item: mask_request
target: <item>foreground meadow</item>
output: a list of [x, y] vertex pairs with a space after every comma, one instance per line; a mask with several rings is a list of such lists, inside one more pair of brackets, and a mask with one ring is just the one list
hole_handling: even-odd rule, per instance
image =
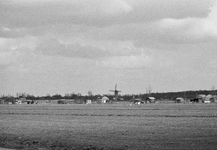
[[148, 149], [215, 149], [217, 146], [217, 104], [148, 104], [135, 106], [131, 106], [124, 104], [107, 104], [103, 105], [97, 104], [85, 105], [81, 104], [69, 105], [48, 105], [0, 105], [0, 147], [4, 147], [18, 149], [34, 149], [38, 150], [57, 149], [75, 149], [96, 150], [100, 149], [125, 150], [137, 149], [135, 150]]

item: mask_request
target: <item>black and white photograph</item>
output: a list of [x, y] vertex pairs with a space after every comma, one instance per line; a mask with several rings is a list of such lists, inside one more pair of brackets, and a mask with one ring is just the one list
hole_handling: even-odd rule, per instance
[[150, 150], [212, 150], [217, 149], [217, 0], [0, 0], [0, 150]]

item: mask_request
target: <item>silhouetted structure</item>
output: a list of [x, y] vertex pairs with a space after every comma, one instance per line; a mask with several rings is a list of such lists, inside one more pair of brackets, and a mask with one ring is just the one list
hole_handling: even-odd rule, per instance
[[118, 100], [118, 93], [122, 91], [118, 91], [117, 88], [117, 83], [115, 86], [115, 90], [110, 90], [110, 92], [114, 92], [114, 99], [117, 100]]

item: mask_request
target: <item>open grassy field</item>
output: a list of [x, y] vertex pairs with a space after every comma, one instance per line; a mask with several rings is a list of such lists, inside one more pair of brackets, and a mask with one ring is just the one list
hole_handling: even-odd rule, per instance
[[37, 150], [58, 149], [71, 149], [96, 150], [100, 149], [125, 150], [137, 149], [135, 150], [152, 149], [202, 149], [217, 149], [217, 104], [147, 104], [135, 106], [131, 106], [123, 104], [95, 104], [87, 105], [83, 104], [67, 105], [48, 105], [0, 105], [0, 147], [19, 149], [33, 149]]

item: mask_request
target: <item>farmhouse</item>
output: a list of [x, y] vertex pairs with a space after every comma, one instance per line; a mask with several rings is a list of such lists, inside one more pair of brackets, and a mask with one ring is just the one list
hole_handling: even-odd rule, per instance
[[197, 98], [200, 100], [197, 102], [202, 103], [205, 101], [206, 95], [204, 94], [200, 94], [196, 96], [198, 97]]
[[37, 101], [33, 100], [27, 100], [27, 104], [37, 104]]
[[197, 94], [197, 97], [190, 100], [190, 102], [203, 103], [210, 103], [217, 102], [217, 96], [215, 95], [208, 94], [208, 95], [203, 94], [199, 94], [198, 96]]
[[175, 103], [184, 103], [185, 102], [184, 98], [178, 97], [177, 99], [176, 97]]
[[146, 103], [155, 103], [155, 100], [157, 100], [153, 97], [147, 97], [146, 99]]
[[206, 95], [204, 94], [200, 94], [198, 95], [196, 96], [198, 97], [190, 99], [190, 102], [193, 103], [203, 103], [205, 99]]
[[22, 101], [20, 100], [16, 100], [15, 104], [22, 104]]
[[208, 94], [205, 98], [203, 102], [206, 103], [211, 103], [211, 101], [212, 95]]
[[215, 95], [208, 94], [205, 98], [204, 103], [212, 103], [217, 102], [217, 96]]
[[[138, 105], [140, 105], [142, 103], [142, 99], [141, 98], [137, 98], [133, 100], [133, 104]], [[144, 103], [144, 102], [143, 101], [143, 103]]]
[[20, 98], [18, 99], [17, 99], [15, 103], [18, 104], [27, 104], [28, 100], [25, 98]]
[[109, 100], [110, 99], [106, 96], [103, 96], [101, 100], [101, 103], [104, 104], [108, 102]]
[[87, 101], [86, 99], [86, 104], [91, 104], [92, 102], [89, 98]]

